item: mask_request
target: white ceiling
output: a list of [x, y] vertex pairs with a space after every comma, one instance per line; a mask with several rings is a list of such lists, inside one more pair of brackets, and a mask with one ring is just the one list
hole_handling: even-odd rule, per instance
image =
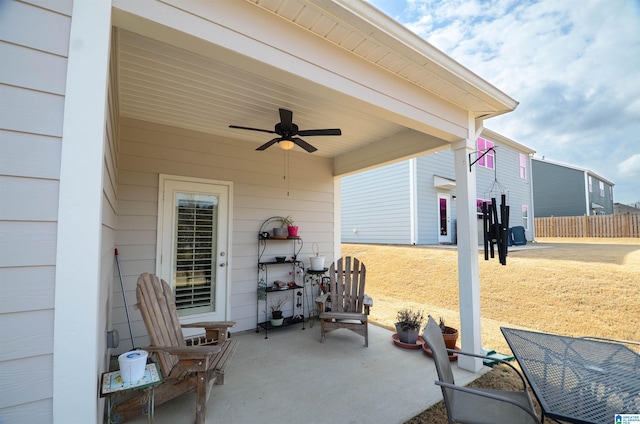
[[[304, 137], [306, 141], [319, 149], [313, 155], [335, 158], [401, 133], [412, 138], [413, 131], [398, 123], [402, 117], [367, 113], [361, 102], [342, 93], [319, 85], [299, 73], [288, 73], [277, 67], [208, 42], [205, 55], [195, 47], [189, 50], [161, 41], [169, 29], [157, 27], [142, 35], [142, 22], [128, 21], [129, 14], [120, 14], [115, 48], [117, 61], [118, 99], [120, 116], [180, 127], [224, 137], [254, 142], [257, 147], [275, 137], [271, 134], [234, 129], [230, 129], [229, 124], [271, 130], [279, 120], [278, 108], [284, 108], [293, 111], [293, 121], [302, 129], [342, 128], [342, 137]], [[244, 12], [260, 11], [271, 22], [281, 20], [281, 26], [293, 25], [389, 73], [390, 78], [400, 78], [433, 95], [447, 100], [453, 107], [473, 111], [476, 117], [505, 113], [511, 99], [402, 27], [396, 22], [364, 2], [332, 0], [248, 0], [235, 6], [259, 8]], [[185, 4], [173, 0], [162, 0], [165, 8], [167, 3]], [[202, 40], [193, 39], [189, 48]], [[432, 145], [441, 144], [434, 138]]]
[[118, 61], [119, 107], [121, 116], [180, 127], [230, 138], [235, 138], [255, 142], [257, 147], [275, 137], [271, 134], [227, 128], [229, 124], [271, 130], [279, 120], [279, 107], [293, 111], [293, 121], [302, 129], [342, 128], [342, 136], [321, 137], [304, 137], [306, 141], [318, 148], [314, 155], [333, 157], [402, 131], [403, 127], [367, 114], [349, 106], [349, 99], [334, 92], [325, 97], [291, 88], [261, 75], [259, 68], [245, 69], [234, 67], [224, 62], [197, 55], [121, 29], [118, 35]]

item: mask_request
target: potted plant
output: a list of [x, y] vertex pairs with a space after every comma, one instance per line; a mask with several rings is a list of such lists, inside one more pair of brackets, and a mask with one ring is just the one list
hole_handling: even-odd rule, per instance
[[275, 238], [284, 238], [288, 236], [293, 237], [298, 237], [298, 226], [293, 225], [293, 220], [290, 215], [286, 217], [277, 217], [276, 221], [280, 222], [280, 227], [273, 227], [273, 234]]
[[452, 327], [446, 326], [445, 323], [444, 318], [441, 316], [439, 320], [439, 324], [443, 337], [445, 344], [447, 349], [455, 349], [458, 337], [458, 330]]
[[421, 311], [415, 311], [410, 308], [406, 308], [398, 311], [395, 325], [398, 336], [398, 340], [403, 343], [414, 345], [418, 339], [418, 334], [424, 319], [423, 312]]
[[294, 225], [294, 222], [290, 215], [286, 217], [282, 219], [281, 218], [282, 227], [286, 226], [287, 228], [289, 238], [290, 237], [298, 237], [298, 230], [300, 228], [296, 225]]
[[272, 326], [281, 326], [283, 322], [282, 308], [287, 302], [287, 297], [280, 297], [276, 302], [271, 304], [270, 306], [272, 317], [270, 321]]

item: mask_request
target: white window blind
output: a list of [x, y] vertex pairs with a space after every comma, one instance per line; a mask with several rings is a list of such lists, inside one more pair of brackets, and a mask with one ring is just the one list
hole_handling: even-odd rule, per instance
[[215, 303], [215, 288], [213, 284], [212, 274], [215, 270], [215, 262], [218, 204], [216, 196], [187, 193], [177, 193], [176, 204], [175, 264], [175, 287], [176, 307], [184, 313], [192, 313], [213, 311]]

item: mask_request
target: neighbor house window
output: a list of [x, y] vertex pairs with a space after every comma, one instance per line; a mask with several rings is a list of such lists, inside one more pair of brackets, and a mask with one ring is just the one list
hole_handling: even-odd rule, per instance
[[588, 178], [588, 188], [590, 193], [594, 192], [593, 191], [593, 183], [592, 178], [590, 175]]
[[[495, 168], [494, 167], [495, 157], [495, 152], [492, 150], [487, 152], [487, 150], [494, 147], [494, 143], [488, 140], [482, 138], [478, 138], [477, 142], [477, 146], [478, 152], [477, 154], [480, 159], [478, 161], [478, 165], [491, 169]], [[482, 155], [486, 152], [486, 153], [483, 157]]]
[[520, 178], [525, 179], [526, 179], [527, 173], [527, 159], [526, 155], [521, 153], [519, 156], [520, 166], [519, 168], [520, 172]]
[[483, 202], [487, 202], [488, 205], [492, 204], [490, 200], [488, 200], [477, 198], [476, 201], [477, 218], [479, 219], [483, 219], [483, 209], [482, 211], [483, 206]]
[[603, 197], [605, 196], [605, 193], [604, 182], [600, 181], [599, 184], [599, 186], [600, 196]]
[[528, 231], [528, 206], [526, 205], [522, 205], [522, 225], [526, 231], [527, 229]]

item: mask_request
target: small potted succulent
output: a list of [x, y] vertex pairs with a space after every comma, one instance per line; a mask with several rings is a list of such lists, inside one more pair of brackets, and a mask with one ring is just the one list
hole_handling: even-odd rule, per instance
[[458, 330], [452, 327], [446, 326], [445, 323], [444, 318], [441, 316], [439, 320], [439, 326], [441, 330], [445, 344], [447, 349], [455, 349], [458, 336]]
[[284, 318], [283, 317], [282, 308], [287, 302], [287, 297], [280, 297], [277, 301], [271, 304], [270, 306], [272, 317], [270, 321], [272, 326], [282, 326]]
[[398, 340], [403, 343], [414, 345], [417, 342], [419, 334], [418, 334], [424, 319], [423, 311], [415, 311], [411, 308], [405, 308], [397, 312], [397, 316], [395, 325], [398, 336]]

